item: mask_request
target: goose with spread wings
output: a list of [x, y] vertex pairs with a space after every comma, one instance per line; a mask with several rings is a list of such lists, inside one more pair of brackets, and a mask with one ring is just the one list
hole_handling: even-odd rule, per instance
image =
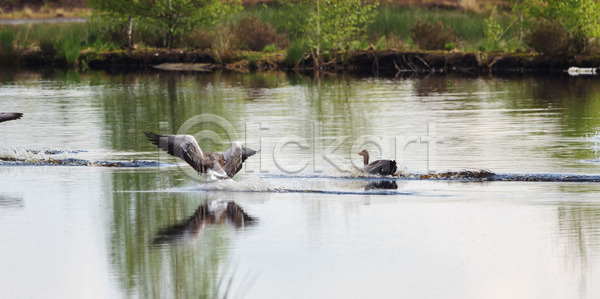
[[161, 149], [172, 155], [182, 159], [195, 169], [200, 174], [206, 174], [213, 175], [217, 178], [222, 179], [233, 178], [233, 176], [241, 170], [243, 162], [249, 157], [259, 152], [247, 147], [239, 142], [233, 142], [231, 147], [225, 153], [219, 153], [203, 152], [194, 137], [190, 135], [177, 135], [157, 134], [150, 132], [144, 132], [147, 138]]
[[8, 121], [13, 120], [20, 119], [23, 115], [23, 113], [12, 113], [0, 112], [0, 122]]

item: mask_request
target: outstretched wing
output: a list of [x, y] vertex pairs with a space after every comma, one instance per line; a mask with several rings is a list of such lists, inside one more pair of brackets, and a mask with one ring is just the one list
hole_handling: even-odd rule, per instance
[[243, 162], [248, 158], [259, 152], [249, 148], [237, 141], [236, 141], [232, 143], [232, 145], [223, 155], [225, 162], [225, 170], [228, 176], [232, 177], [241, 170]]
[[23, 116], [23, 113], [0, 113], [0, 122], [19, 119]]
[[178, 157], [185, 161], [198, 172], [203, 173], [207, 172], [207, 168], [213, 168], [213, 166], [210, 159], [203, 159], [203, 153], [196, 140], [192, 135], [163, 135], [150, 132], [144, 132], [147, 138], [154, 144], [171, 155]]
[[232, 146], [224, 153], [225, 163], [225, 171], [231, 179], [235, 174], [241, 170], [243, 161], [243, 145], [238, 142], [233, 142]]

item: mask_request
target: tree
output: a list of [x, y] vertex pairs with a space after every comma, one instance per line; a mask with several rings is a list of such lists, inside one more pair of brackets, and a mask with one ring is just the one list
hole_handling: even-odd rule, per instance
[[241, 0], [228, 0], [224, 1], [218, 0], [139, 0], [142, 7], [140, 14], [143, 21], [157, 29], [162, 33], [165, 46], [171, 48], [174, 44], [174, 38], [189, 32], [199, 25], [214, 25], [217, 21], [242, 9]]
[[307, 0], [305, 6], [307, 3], [310, 11], [305, 33], [316, 67], [320, 67], [320, 60], [322, 49], [339, 49], [343, 50], [347, 48], [351, 42], [363, 37], [366, 30], [367, 25], [373, 22], [376, 12], [377, 3], [373, 4], [365, 4], [360, 0]]
[[102, 13], [106, 17], [127, 22], [127, 32], [128, 46], [133, 46], [133, 37], [132, 39], [134, 23], [134, 18], [137, 17], [137, 12], [139, 12], [141, 7], [139, 1], [135, 0], [86, 0], [89, 7]]
[[525, 0], [515, 6], [515, 11], [521, 11], [530, 21], [535, 22], [541, 19], [550, 22], [556, 22], [560, 23], [571, 39], [575, 42], [581, 42], [585, 45], [588, 39], [600, 37], [600, 2], [593, 0]]
[[219, 0], [88, 0], [88, 5], [92, 8], [101, 12], [107, 17], [113, 19], [128, 20], [128, 37], [130, 45], [134, 21], [140, 22], [143, 25], [158, 31], [162, 35], [164, 47], [173, 47], [176, 38], [189, 32], [199, 25], [212, 25], [225, 16], [232, 14], [242, 9], [241, 0], [227, 0], [223, 1]]

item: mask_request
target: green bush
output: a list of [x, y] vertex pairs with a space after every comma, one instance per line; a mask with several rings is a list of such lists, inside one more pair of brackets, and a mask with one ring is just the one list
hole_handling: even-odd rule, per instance
[[437, 22], [435, 25], [427, 22], [417, 21], [410, 29], [412, 39], [419, 48], [427, 50], [444, 50], [447, 44], [456, 43], [456, 38], [450, 29], [444, 27], [444, 26], [441, 22]]
[[561, 24], [555, 21], [551, 22], [542, 19], [532, 26], [531, 30], [526, 35], [524, 39], [525, 43], [537, 52], [548, 54], [555, 54], [567, 51], [569, 43], [569, 38]]

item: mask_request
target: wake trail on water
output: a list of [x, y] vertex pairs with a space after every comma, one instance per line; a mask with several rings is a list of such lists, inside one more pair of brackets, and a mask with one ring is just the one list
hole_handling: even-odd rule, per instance
[[77, 154], [88, 152], [83, 150], [62, 150], [50, 149], [36, 150], [26, 149], [0, 148], [0, 165], [15, 166], [86, 166], [109, 167], [153, 167], [168, 166], [169, 164], [153, 161], [134, 160], [128, 161], [114, 161], [92, 160], [77, 158]]
[[362, 186], [358, 189], [364, 189], [361, 190], [318, 189], [311, 185], [314, 180], [304, 178], [296, 180], [291, 184], [281, 184], [281, 182], [270, 182], [262, 178], [256, 177], [252, 177], [241, 180], [228, 180], [208, 181], [203, 184], [194, 186], [151, 191], [152, 192], [222, 192], [248, 192], [281, 193], [305, 193], [318, 194], [341, 195], [415, 195], [417, 192], [401, 191], [403, 192], [396, 191], [397, 187], [389, 190], [383, 189], [366, 189]]
[[[523, 174], [511, 173], [497, 173], [487, 170], [465, 170], [430, 173], [411, 173], [404, 167], [393, 175], [383, 176], [370, 174], [357, 167], [350, 167], [344, 171], [334, 171], [324, 174], [263, 174], [253, 180], [236, 181], [232, 180], [222, 180], [208, 183], [200, 187], [210, 191], [244, 191], [267, 192], [309, 192], [318, 193], [353, 194], [353, 192], [342, 191], [318, 190], [311, 189], [305, 180], [325, 179], [334, 180], [357, 180], [377, 182], [393, 182], [405, 180], [439, 180], [473, 182], [514, 181], [549, 182], [600, 182], [600, 175], [587, 175], [552, 173], [527, 173]], [[0, 165], [13, 166], [76, 166], [133, 168], [146, 167], [170, 167], [178, 165], [176, 164], [154, 161], [138, 160], [120, 161], [92, 160], [78, 158], [78, 154], [88, 152], [84, 150], [75, 150], [45, 149], [39, 150], [6, 148], [0, 148]], [[262, 179], [270, 180], [274, 179], [295, 180], [289, 188], [274, 187]], [[369, 192], [375, 192], [371, 189], [392, 189], [389, 184], [376, 184], [367, 188]], [[600, 143], [600, 136], [595, 136], [590, 138]]]

